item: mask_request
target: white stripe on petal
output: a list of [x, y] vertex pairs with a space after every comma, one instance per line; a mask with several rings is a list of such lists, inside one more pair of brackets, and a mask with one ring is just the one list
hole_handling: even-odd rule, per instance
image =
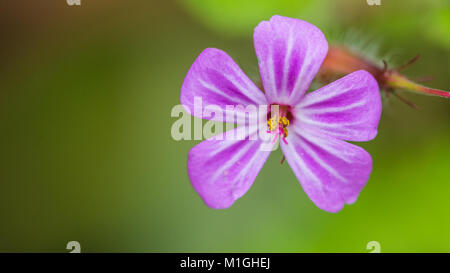
[[302, 144], [302, 147], [308, 154], [310, 156], [319, 164], [326, 170], [335, 177], [344, 183], [348, 183], [347, 182], [344, 177], [343, 177], [338, 173], [336, 169], [335, 169], [320, 158], [314, 150], [310, 148], [308, 144], [303, 141], [300, 137], [296, 136], [301, 144]]
[[246, 105], [246, 102], [243, 101], [236, 97], [228, 95], [222, 91], [220, 90], [215, 86], [211, 84], [209, 84], [201, 79], [199, 79], [200, 82], [202, 86], [215, 93], [231, 101], [235, 101], [239, 103], [239, 104]]
[[328, 108], [320, 107], [306, 107], [304, 108], [300, 107], [296, 107], [295, 112], [296, 116], [300, 116], [303, 114], [321, 114], [334, 113], [346, 111], [350, 110], [354, 110], [354, 108], [357, 108], [362, 106], [366, 104], [366, 102], [364, 101], [357, 101], [351, 104], [338, 107], [326, 107]]

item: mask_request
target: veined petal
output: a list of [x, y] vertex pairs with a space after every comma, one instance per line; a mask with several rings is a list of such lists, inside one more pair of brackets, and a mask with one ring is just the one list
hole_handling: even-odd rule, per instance
[[363, 149], [350, 143], [303, 128], [301, 135], [297, 130], [288, 136], [288, 144], [281, 143], [282, 149], [288, 163], [291, 167], [306, 193], [313, 202], [320, 208], [329, 212], [337, 212], [343, 208], [344, 204], [351, 204], [355, 202], [360, 192], [365, 185], [368, 179], [372, 169], [372, 160], [369, 154]]
[[254, 45], [259, 65], [260, 72], [265, 92], [270, 103], [276, 103], [290, 105], [295, 105], [302, 97], [310, 85], [321, 65], [328, 51], [328, 44], [322, 32], [315, 26], [305, 21], [279, 16], [274, 16], [268, 21], [263, 21], [255, 28], [254, 35]]
[[354, 141], [367, 141], [373, 139], [377, 133], [377, 128], [381, 113], [381, 99], [377, 82], [371, 74], [363, 70], [352, 73], [332, 83], [306, 95], [294, 109], [295, 123], [300, 124], [305, 127], [310, 127], [323, 133], [340, 139]]
[[195, 116], [202, 118], [194, 109], [194, 98], [201, 98], [202, 104], [200, 113], [202, 113], [207, 105], [215, 105], [220, 107], [225, 114], [227, 104], [233, 106], [240, 105], [244, 106], [253, 105], [262, 105], [267, 103], [264, 93], [257, 88], [255, 84], [251, 81], [232, 59], [231, 57], [221, 50], [213, 48], [207, 48], [199, 55], [191, 67], [186, 76], [181, 89], [181, 95], [180, 100], [187, 112]]
[[243, 129], [243, 127], [239, 127], [223, 134], [202, 142], [191, 149], [188, 156], [188, 173], [192, 184], [194, 188], [208, 206], [217, 209], [224, 209], [230, 207], [235, 201], [246, 193], [253, 183], [257, 175], [264, 164], [270, 153], [270, 149], [264, 141], [259, 138], [251, 139], [254, 134], [257, 134], [258, 126], [252, 126], [248, 128], [248, 133], [244, 140], [234, 140], [227, 136], [228, 132], [234, 134]]

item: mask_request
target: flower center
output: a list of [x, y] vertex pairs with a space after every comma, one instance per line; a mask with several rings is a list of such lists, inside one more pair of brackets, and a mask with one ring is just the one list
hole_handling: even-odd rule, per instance
[[[274, 104], [272, 104], [271, 109], [268, 113], [267, 118], [267, 122], [268, 128], [267, 133], [275, 135], [274, 143], [277, 139], [279, 135], [283, 141], [287, 144], [286, 138], [288, 135], [288, 131], [287, 127], [288, 127], [293, 116], [290, 111], [290, 106]], [[274, 105], [276, 110], [278, 107], [278, 111], [273, 111]]]

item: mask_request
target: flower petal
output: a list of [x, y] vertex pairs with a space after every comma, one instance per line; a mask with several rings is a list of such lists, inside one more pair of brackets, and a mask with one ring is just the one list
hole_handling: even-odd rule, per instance
[[[217, 209], [224, 209], [230, 207], [235, 201], [246, 193], [253, 183], [256, 177], [269, 155], [271, 149], [264, 145], [268, 144], [259, 138], [252, 139], [248, 136], [243, 140], [234, 140], [227, 137], [227, 133], [237, 134], [239, 130], [244, 129], [244, 125], [233, 130], [228, 131], [223, 134], [202, 142], [191, 149], [188, 158], [188, 173], [192, 184], [194, 188], [208, 206]], [[251, 126], [248, 130], [250, 136], [256, 134], [258, 126]]]
[[369, 154], [363, 149], [350, 143], [309, 130], [303, 130], [301, 133], [295, 132], [288, 136], [288, 144], [281, 143], [282, 150], [288, 162], [309, 198], [320, 208], [329, 212], [336, 212], [342, 209], [345, 203], [350, 204], [355, 202], [360, 192], [365, 185], [368, 179], [372, 169], [372, 160]]
[[321, 65], [328, 51], [328, 44], [322, 32], [315, 26], [305, 21], [279, 16], [274, 16], [268, 21], [263, 21], [255, 28], [254, 35], [254, 45], [259, 65], [260, 72], [265, 92], [270, 103], [277, 103], [289, 105], [295, 105], [302, 97], [310, 85]]
[[[231, 57], [221, 50], [213, 48], [207, 48], [199, 55], [191, 67], [186, 76], [181, 89], [181, 95], [180, 100], [187, 112], [194, 116], [202, 118], [201, 114], [207, 105], [217, 105], [225, 112], [225, 105], [243, 105], [241, 106], [267, 104], [264, 94], [245, 74], [233, 60]], [[200, 116], [197, 111], [194, 111], [194, 100], [196, 97], [201, 98], [202, 102]]]
[[354, 141], [367, 141], [373, 139], [377, 133], [377, 128], [381, 113], [381, 99], [377, 82], [371, 74], [363, 70], [352, 73], [332, 83], [306, 95], [298, 105], [294, 108], [295, 123], [299, 123], [316, 129], [323, 133], [340, 139]]

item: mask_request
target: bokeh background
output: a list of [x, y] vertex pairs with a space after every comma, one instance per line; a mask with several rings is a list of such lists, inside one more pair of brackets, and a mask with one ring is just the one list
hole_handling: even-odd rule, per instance
[[383, 112], [376, 140], [360, 145], [370, 152], [374, 161], [373, 173], [357, 202], [334, 214], [321, 211], [307, 197], [287, 164], [280, 165], [281, 150], [272, 154], [248, 193], [227, 210], [213, 210], [205, 206], [190, 184], [186, 169], [187, 153], [198, 141], [174, 141], [169, 133], [175, 118], [170, 117], [171, 108], [178, 103], [181, 84], [194, 59], [206, 47], [218, 47], [229, 53], [253, 80], [259, 77], [252, 39], [253, 27], [276, 14], [304, 19], [320, 27], [330, 39], [350, 31], [361, 36], [361, 40], [373, 37], [381, 55], [391, 55], [390, 62], [403, 63], [420, 52], [422, 59], [404, 72], [410, 77], [434, 76], [426, 85], [443, 89], [450, 89], [450, 1], [381, 0], [381, 6], [369, 6], [365, 0], [327, 1], [298, 0], [256, 1], [210, 0], [147, 1], [81, 0], [81, 6], [68, 6], [65, 0], [53, 1], [9, 0], [0, 3], [0, 252], [64, 252], [68, 241], [79, 240], [82, 252], [367, 252], [366, 243], [379, 240], [382, 252], [450, 252], [450, 100], [407, 93], [403, 94], [420, 107], [417, 111], [391, 97], [383, 100]]

